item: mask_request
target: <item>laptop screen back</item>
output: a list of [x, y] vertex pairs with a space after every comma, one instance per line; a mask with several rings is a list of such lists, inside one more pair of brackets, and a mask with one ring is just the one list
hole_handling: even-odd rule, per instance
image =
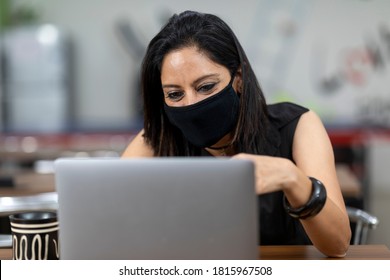
[[58, 159], [55, 164], [55, 173], [59, 207], [58, 212], [60, 225], [59, 238], [61, 259], [256, 259], [258, 255], [258, 233], [257, 200], [254, 191], [254, 166], [250, 161], [207, 158], [155, 158], [153, 159]]

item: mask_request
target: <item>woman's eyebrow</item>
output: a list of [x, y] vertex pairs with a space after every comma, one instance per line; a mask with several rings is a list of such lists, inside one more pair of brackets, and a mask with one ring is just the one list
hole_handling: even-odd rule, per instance
[[201, 82], [206, 79], [211, 78], [218, 78], [220, 75], [218, 73], [214, 73], [212, 74], [208, 74], [200, 77], [194, 81], [193, 81], [191, 85], [194, 87]]
[[166, 84], [161, 86], [163, 87], [161, 88], [180, 88], [180, 86], [173, 84]]
[[[202, 81], [209, 78], [218, 78], [220, 75], [217, 73], [212, 73], [214, 74], [209, 74], [199, 77], [190, 84], [194, 87]], [[180, 86], [175, 84], [166, 84], [162, 85], [162, 88], [180, 88]]]

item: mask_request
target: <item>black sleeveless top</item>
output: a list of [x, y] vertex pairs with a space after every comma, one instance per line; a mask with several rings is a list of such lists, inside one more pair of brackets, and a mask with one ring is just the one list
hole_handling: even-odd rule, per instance
[[[258, 196], [259, 216], [259, 222], [260, 228], [259, 235], [260, 245], [306, 245], [311, 243], [302, 226], [298, 220], [291, 217], [285, 212], [283, 205], [283, 192], [280, 191]], [[292, 154], [292, 145], [296, 127], [301, 115], [308, 111], [308, 109], [292, 103], [286, 102], [268, 105], [268, 112], [269, 126], [267, 136], [266, 147], [264, 155], [270, 156], [287, 158], [293, 161]], [[211, 156], [207, 152], [201, 154], [204, 156]]]
[[[283, 192], [279, 191], [273, 193], [265, 194], [259, 196], [260, 241], [260, 245], [301, 245], [312, 244], [299, 221], [289, 216], [285, 211], [283, 205]], [[301, 115], [308, 111], [308, 109], [292, 103], [287, 102], [268, 105], [269, 121], [269, 132], [267, 136], [267, 148], [266, 155], [271, 156], [287, 158], [293, 161], [292, 154], [292, 148], [293, 140], [297, 124]]]

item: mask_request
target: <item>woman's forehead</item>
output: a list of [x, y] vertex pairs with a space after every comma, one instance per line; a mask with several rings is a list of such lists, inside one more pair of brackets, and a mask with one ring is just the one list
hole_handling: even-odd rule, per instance
[[165, 81], [177, 78], [179, 76], [193, 76], [206, 75], [212, 73], [228, 72], [227, 68], [215, 62], [209, 58], [207, 54], [194, 47], [187, 47], [181, 49], [175, 50], [168, 53], [164, 58], [162, 63], [161, 76], [161, 80]]

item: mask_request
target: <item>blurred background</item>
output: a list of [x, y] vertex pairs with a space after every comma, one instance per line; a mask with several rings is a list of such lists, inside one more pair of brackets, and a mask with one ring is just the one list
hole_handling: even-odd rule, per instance
[[231, 26], [245, 49], [269, 103], [291, 101], [309, 107], [320, 115], [329, 133], [335, 152], [338, 171], [346, 203], [369, 211], [379, 218], [380, 226], [369, 234], [369, 243], [390, 245], [390, 219], [388, 213], [390, 197], [390, 1], [380, 0], [251, 0], [243, 1], [111, 0], [0, 0], [0, 196], [36, 193], [52, 190], [52, 159], [67, 156], [97, 156], [118, 157], [136, 132], [142, 127], [142, 110], [139, 87], [139, 69], [147, 44], [171, 15], [186, 10], [194, 10], [217, 14]]

